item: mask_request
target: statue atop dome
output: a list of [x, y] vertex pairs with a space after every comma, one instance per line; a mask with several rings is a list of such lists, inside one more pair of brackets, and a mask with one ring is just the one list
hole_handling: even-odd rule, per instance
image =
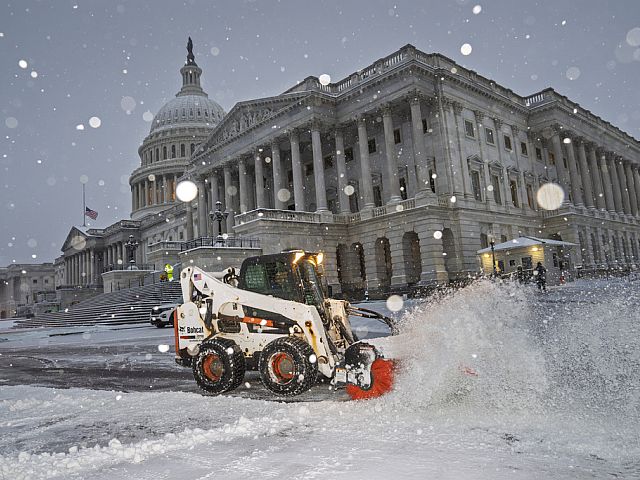
[[196, 65], [195, 62], [195, 57], [193, 53], [193, 43], [191, 38], [189, 35], [188, 39], [187, 48], [188, 53], [187, 58], [187, 64], [190, 65]]

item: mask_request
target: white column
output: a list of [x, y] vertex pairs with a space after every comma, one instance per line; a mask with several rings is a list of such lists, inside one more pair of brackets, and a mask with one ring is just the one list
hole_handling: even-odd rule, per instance
[[247, 183], [246, 162], [244, 158], [239, 158], [238, 162], [239, 184], [240, 211], [239, 213], [245, 213], [248, 209], [248, 190]]
[[264, 176], [263, 161], [259, 153], [256, 151], [254, 160], [255, 176], [255, 205], [256, 209], [263, 208], [265, 207], [264, 184]]
[[[218, 184], [218, 176], [216, 172], [212, 171], [209, 176], [210, 196], [210, 206], [209, 211], [213, 211], [217, 208], [215, 203], [219, 201]], [[217, 234], [216, 229], [217, 225], [215, 221], [211, 221], [210, 224], [209, 231], [211, 236], [215, 236]]]
[[357, 119], [360, 160], [361, 182], [359, 195], [363, 198], [364, 204], [363, 208], [370, 208], [374, 207], [373, 188], [369, 156], [368, 147], [368, 138], [366, 126], [366, 118], [361, 114]]
[[638, 203], [638, 209], [640, 213], [640, 167], [636, 165], [633, 165], [632, 167], [634, 179], [634, 183], [636, 188], [636, 192]]
[[206, 236], [207, 215], [206, 196], [206, 185], [203, 177], [197, 180], [198, 196], [197, 216], [198, 228], [198, 236], [201, 237]]
[[569, 182], [567, 173], [564, 167], [562, 145], [560, 137], [560, 132], [562, 131], [559, 127], [555, 127], [554, 133], [551, 139], [553, 152], [555, 159], [555, 164], [558, 182], [565, 192], [565, 201], [568, 202]]
[[297, 131], [293, 131], [290, 135], [291, 153], [291, 158], [293, 174], [294, 193], [295, 211], [305, 211], [304, 187], [302, 171], [302, 166], [300, 157], [299, 140], [299, 135]]
[[571, 143], [566, 144], [567, 157], [567, 161], [569, 165], [570, 180], [572, 196], [574, 205], [584, 205], [582, 194], [580, 187], [580, 182], [575, 155], [574, 146], [575, 136], [572, 136]]
[[624, 214], [631, 214], [630, 201], [629, 193], [627, 186], [626, 175], [623, 163], [622, 157], [616, 155], [615, 162], [619, 180]]
[[389, 203], [399, 202], [401, 198], [398, 175], [398, 171], [396, 159], [393, 126], [391, 105], [385, 105], [382, 112], [385, 143], [386, 165], [388, 178], [387, 184], [389, 187]]
[[409, 178], [416, 177], [416, 185], [418, 192], [429, 194], [433, 194], [430, 188], [429, 170], [425, 147], [420, 98], [418, 93], [414, 93], [409, 100], [412, 128], [412, 138], [415, 169], [415, 172], [408, 172]]
[[187, 241], [194, 239], [193, 218], [193, 211], [192, 207], [191, 202], [186, 202], [186, 231]]
[[638, 216], [638, 205], [637, 192], [633, 174], [631, 164], [628, 160], [624, 160], [624, 167], [627, 186], [630, 205], [630, 209], [633, 216]]
[[588, 157], [593, 188], [593, 192], [597, 209], [602, 210], [606, 210], [605, 198], [602, 186], [602, 183], [596, 153], [595, 144], [591, 143], [588, 145], [589, 149]]
[[607, 152], [606, 155], [607, 164], [612, 183], [614, 203], [615, 207], [615, 211], [619, 213], [623, 213], [622, 194], [620, 188], [620, 183], [616, 166], [616, 155], [612, 152]]
[[233, 200], [231, 193], [233, 187], [232, 182], [230, 166], [228, 164], [223, 167], [224, 183], [224, 196], [225, 200], [224, 211], [229, 213], [226, 220], [227, 233], [230, 234], [233, 232], [234, 219], [233, 216], [234, 215], [233, 206], [232, 202]]
[[592, 186], [585, 148], [585, 142], [584, 138], [577, 138], [578, 148], [578, 159], [580, 163], [580, 170], [584, 195], [584, 203], [589, 208], [595, 207]]
[[273, 171], [273, 185], [274, 203], [275, 209], [282, 210], [286, 208], [285, 203], [280, 198], [279, 191], [283, 188], [282, 183], [282, 165], [280, 153], [280, 148], [277, 139], [274, 139], [271, 144], [272, 167]]
[[324, 212], [328, 211], [327, 205], [326, 188], [324, 173], [324, 165], [320, 134], [320, 127], [318, 123], [314, 122], [311, 127], [312, 148], [316, 199], [316, 211], [320, 212]]
[[336, 164], [338, 179], [338, 196], [340, 213], [350, 213], [349, 197], [345, 192], [345, 189], [348, 184], [344, 148], [344, 139], [342, 130], [338, 128], [335, 131]]

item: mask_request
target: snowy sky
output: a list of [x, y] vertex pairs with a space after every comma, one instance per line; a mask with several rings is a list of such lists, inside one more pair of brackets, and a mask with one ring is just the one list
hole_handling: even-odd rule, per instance
[[[71, 224], [82, 224], [81, 177], [87, 176], [87, 205], [100, 213], [94, 227], [104, 227], [130, 214], [129, 174], [139, 163], [137, 149], [150, 128], [149, 112], [154, 113], [181, 88], [178, 70], [185, 60], [187, 35], [193, 38], [197, 64], [203, 69], [202, 87], [227, 111], [241, 100], [279, 94], [306, 76], [327, 73], [336, 81], [409, 43], [426, 52], [439, 52], [524, 96], [550, 86], [635, 137], [640, 139], [640, 2], [633, 0], [610, 2], [595, 0], [572, 1], [455, 0], [409, 1], [197, 1], [47, 1], [15, 0], [0, 7], [0, 264], [52, 261], [58, 254]], [[472, 48], [470, 55], [461, 54], [461, 46], [467, 42]]]

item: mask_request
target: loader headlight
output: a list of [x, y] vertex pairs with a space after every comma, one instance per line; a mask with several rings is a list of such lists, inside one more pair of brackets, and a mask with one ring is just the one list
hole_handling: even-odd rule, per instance
[[293, 263], [296, 264], [303, 256], [304, 258], [305, 252], [303, 251], [299, 251], [298, 253], [297, 251], [294, 257]]
[[324, 255], [321, 251], [320, 253], [318, 253], [316, 257], [316, 261], [317, 265], [321, 265], [324, 259]]

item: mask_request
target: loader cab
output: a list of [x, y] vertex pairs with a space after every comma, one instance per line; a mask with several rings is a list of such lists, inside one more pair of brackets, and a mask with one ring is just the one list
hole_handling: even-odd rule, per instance
[[316, 306], [322, 314], [324, 310], [324, 301], [327, 295], [324, 288], [321, 268], [322, 262], [322, 254], [306, 252], [298, 249], [277, 254], [246, 258], [240, 269], [238, 288], [283, 299]]

